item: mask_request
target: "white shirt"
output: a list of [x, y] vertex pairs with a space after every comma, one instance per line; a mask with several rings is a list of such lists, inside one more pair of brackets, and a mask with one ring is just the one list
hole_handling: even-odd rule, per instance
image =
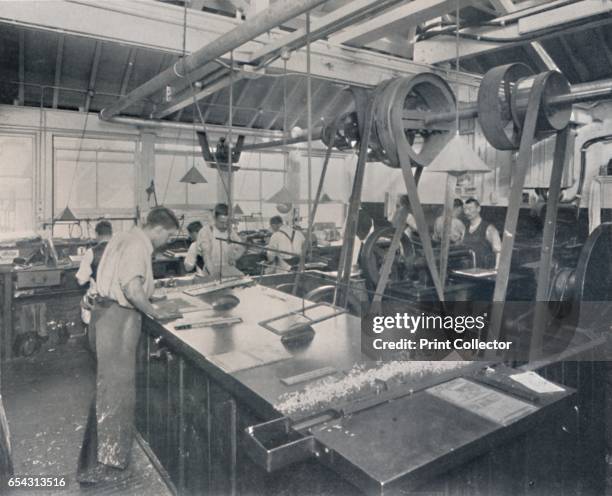
[[78, 270], [76, 276], [79, 285], [85, 285], [90, 279], [93, 273], [92, 269], [92, 265], [94, 258], [94, 254], [92, 248], [88, 248], [85, 252], [82, 259]]
[[184, 262], [185, 270], [189, 272], [195, 269], [197, 275], [201, 276], [205, 274], [202, 269], [197, 265], [198, 249], [197, 242], [192, 242], [189, 247], [188, 251], [185, 257]]
[[[279, 229], [278, 231], [273, 233], [268, 244], [268, 248], [285, 252], [291, 253], [295, 256], [301, 255], [302, 248], [305, 241], [304, 235], [299, 231], [283, 225]], [[273, 260], [278, 256], [279, 258], [286, 259], [291, 258], [291, 255], [287, 254], [275, 253], [269, 250], [267, 255], [269, 260]]]
[[122, 307], [133, 308], [124, 294], [124, 289], [134, 278], [139, 278], [146, 296], [150, 298], [154, 291], [154, 282], [152, 264], [152, 256], [154, 248], [149, 238], [140, 227], [134, 227], [129, 231], [115, 235], [109, 242], [102, 257], [97, 273], [97, 288], [100, 296], [116, 301]]
[[[273, 233], [268, 244], [267, 259], [272, 262], [276, 262], [277, 268], [288, 271], [291, 267], [284, 261], [293, 257], [290, 254], [296, 256], [301, 256], [303, 245], [305, 241], [304, 235], [299, 231], [283, 225], [278, 231]], [[277, 250], [288, 253], [278, 253], [271, 250]]]
[[209, 274], [214, 275], [218, 273], [221, 266], [233, 266], [240, 257], [244, 254], [245, 248], [239, 245], [227, 243], [218, 239], [230, 239], [234, 241], [241, 241], [239, 235], [234, 231], [227, 230], [222, 232], [213, 225], [206, 225], [198, 232], [196, 255], [200, 255], [204, 258], [205, 270]]

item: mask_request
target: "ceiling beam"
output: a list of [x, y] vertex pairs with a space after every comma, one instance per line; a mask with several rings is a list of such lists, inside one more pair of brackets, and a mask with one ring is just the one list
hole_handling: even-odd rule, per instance
[[134, 68], [137, 53], [138, 49], [135, 47], [131, 47], [128, 56], [125, 68], [123, 72], [122, 80], [120, 90], [120, 95], [123, 96], [127, 94], [127, 90], [129, 85]]
[[158, 107], [154, 113], [153, 118], [161, 118], [174, 113], [181, 109], [189, 106], [193, 104], [194, 97], [198, 101], [219, 91], [229, 86], [233, 80], [234, 83], [241, 80], [253, 77], [253, 73], [246, 71], [234, 71], [234, 75], [231, 79], [228, 73], [209, 82], [199, 89], [194, 84], [194, 89], [188, 87], [178, 94], [173, 96], [171, 101]]
[[19, 83], [18, 92], [17, 105], [22, 106], [24, 105], [25, 97], [25, 33], [22, 29], [19, 31], [19, 35], [18, 62], [18, 77]]
[[[459, 47], [460, 57], [467, 57], [527, 44], [533, 42], [535, 36], [538, 41], [558, 37], [564, 34], [608, 24], [612, 22], [611, 18], [607, 15], [612, 11], [612, 0], [582, 0], [577, 2], [561, 6], [552, 10], [541, 12], [521, 18], [517, 22], [503, 26], [490, 26], [464, 29], [460, 31], [478, 39], [462, 39]], [[415, 46], [415, 60], [423, 63], [434, 64], [454, 60], [456, 52], [456, 41], [454, 36], [440, 35], [428, 40], [417, 42]], [[496, 38], [496, 41], [484, 41], [483, 38]], [[575, 24], [576, 19], [584, 20], [583, 24]]]
[[[96, 0], [57, 0], [52, 2], [0, 2], [0, 22], [55, 32], [61, 34], [93, 38], [135, 47], [168, 51], [178, 55], [182, 54], [182, 40], [184, 9], [174, 5], [146, 0], [107, 0], [103, 2]], [[371, 87], [388, 78], [401, 75], [412, 75], [432, 69], [406, 59], [345, 46], [340, 46], [321, 40], [311, 44], [312, 59], [311, 70], [313, 77], [330, 78], [342, 83]], [[187, 53], [196, 50], [237, 26], [241, 22], [233, 18], [188, 9], [187, 28]], [[267, 33], [245, 44], [234, 52], [236, 64], [247, 64], [251, 57], [273, 38], [287, 36], [286, 31], [274, 29]], [[292, 53], [287, 65], [288, 71], [305, 74], [306, 56], [303, 49]], [[459, 77], [464, 84], [477, 85], [478, 79], [464, 74]], [[283, 70], [283, 60], [275, 60], [269, 67], [278, 72]]]
[[270, 85], [259, 106], [259, 111], [255, 113], [247, 125], [249, 128], [253, 126], [259, 117], [263, 112], [265, 108], [269, 103], [273, 96], [276, 95], [278, 86], [282, 81], [282, 77], [277, 77], [279, 78], [274, 78], [274, 82]]
[[52, 106], [55, 110], [57, 108], [59, 101], [59, 94], [60, 90], [61, 78], [63, 59], [65, 36], [61, 34], [58, 38], [58, 43], [56, 55], [55, 73], [54, 80], [54, 85]]
[[[532, 42], [530, 45], [539, 61], [542, 63], [547, 70], [555, 70], [561, 72], [555, 62], [541, 44], [540, 42]], [[516, 4], [511, 0], [489, 0], [492, 5], [494, 6], [496, 11], [501, 15], [509, 14], [515, 12], [518, 8]]]
[[[318, 40], [355, 23], [370, 18], [381, 11], [399, 3], [404, 3], [408, 0], [354, 0], [342, 6], [323, 17], [312, 21], [309, 37], [311, 41]], [[282, 49], [295, 50], [306, 45], [307, 37], [306, 28], [300, 28], [292, 33], [281, 37], [267, 44], [252, 55], [249, 62], [253, 64], [257, 64], [271, 57], [277, 56]]]
[[413, 0], [413, 1], [395, 8], [368, 21], [353, 26], [333, 36], [328, 40], [332, 43], [340, 43], [358, 47], [363, 46], [386, 36], [390, 33], [399, 30], [404, 30], [410, 26], [415, 26], [433, 18], [441, 16], [455, 10], [458, 1], [462, 7], [472, 3], [476, 0]]
[[102, 46], [102, 42], [97, 40], [95, 47], [94, 55], [91, 67], [90, 74], [89, 82], [87, 90], [86, 97], [84, 105], [84, 112], [89, 112], [90, 105], [93, 97], [95, 94], [95, 85], [101, 56]]

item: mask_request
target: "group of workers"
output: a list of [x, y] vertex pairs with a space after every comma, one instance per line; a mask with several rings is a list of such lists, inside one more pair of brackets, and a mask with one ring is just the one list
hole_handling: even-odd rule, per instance
[[[485, 269], [498, 268], [501, 249], [501, 239], [498, 231], [494, 225], [485, 221], [481, 216], [481, 206], [477, 198], [469, 198], [464, 202], [459, 198], [454, 199], [449, 237], [451, 244], [463, 246], [473, 250], [477, 267]], [[434, 241], [438, 242], [442, 240], [444, 229], [444, 216], [442, 215], [435, 219], [432, 237]], [[406, 223], [406, 231], [409, 236], [419, 232], [413, 215], [409, 214]], [[466, 220], [465, 224], [462, 217]]]
[[[162, 321], [170, 317], [152, 306], [150, 299], [154, 290], [152, 259], [154, 251], [163, 247], [179, 233], [181, 223], [172, 211], [164, 207], [156, 207], [149, 212], [145, 224], [113, 236], [111, 223], [102, 220], [96, 227], [97, 244], [85, 253], [77, 278], [80, 283], [90, 282], [90, 288], [83, 302], [91, 331], [90, 336], [94, 337], [97, 362], [96, 392], [90, 410], [79, 460], [77, 479], [84, 484], [92, 484], [118, 477], [127, 466], [133, 439], [133, 424], [135, 397], [135, 354], [140, 335], [143, 314]], [[205, 225], [197, 221], [188, 225], [191, 242], [184, 264], [187, 270], [214, 277], [241, 274], [234, 264], [245, 253], [245, 245], [229, 221], [227, 204], [216, 204], [213, 223]], [[455, 199], [450, 238], [453, 243], [467, 246], [475, 251], [478, 267], [497, 266], [501, 244], [497, 228], [481, 219], [479, 202], [472, 197], [464, 203]], [[305, 238], [299, 230], [284, 224], [280, 215], [270, 218], [271, 237], [267, 247], [268, 273], [291, 270], [290, 260], [302, 254]], [[444, 226], [443, 217], [435, 220], [433, 238], [440, 241]], [[407, 230], [417, 231], [413, 216], [408, 215]], [[463, 213], [468, 221], [465, 225], [461, 219]]]
[[[244, 241], [229, 223], [227, 204], [217, 204], [213, 210], [214, 222], [210, 225], [203, 226], [202, 222], [196, 221], [189, 224], [187, 228], [191, 240], [191, 244], [184, 261], [184, 265], [187, 272], [191, 272], [195, 270], [198, 275], [215, 277], [238, 276], [243, 274], [235, 265], [239, 258], [243, 256], [246, 250]], [[270, 227], [272, 234], [266, 248], [267, 263], [265, 269], [265, 273], [270, 274], [292, 270], [290, 262], [301, 254], [305, 238], [300, 230], [284, 224], [281, 216], [273, 216], [270, 220]]]
[[[94, 484], [122, 477], [129, 460], [133, 437], [135, 394], [135, 354], [140, 335], [143, 313], [160, 321], [172, 316], [155, 309], [150, 300], [154, 290], [152, 258], [154, 251], [166, 246], [180, 231], [180, 221], [169, 208], [157, 207], [149, 212], [145, 224], [113, 236], [112, 225], [107, 221], [100, 221], [96, 227], [97, 244], [85, 252], [76, 279], [82, 284], [91, 283], [83, 302], [84, 319], [89, 325], [90, 342], [97, 357], [96, 391], [89, 413], [78, 465], [77, 480], [82, 484]], [[184, 262], [187, 270], [214, 277], [220, 274], [224, 277], [242, 274], [234, 265], [246, 249], [240, 237], [229, 221], [227, 204], [217, 204], [213, 210], [214, 220], [212, 224], [204, 225], [198, 221], [190, 223], [188, 230], [192, 242]], [[301, 254], [305, 239], [300, 230], [284, 225], [280, 215], [270, 218], [271, 237], [267, 248], [268, 272], [291, 270], [290, 259]]]

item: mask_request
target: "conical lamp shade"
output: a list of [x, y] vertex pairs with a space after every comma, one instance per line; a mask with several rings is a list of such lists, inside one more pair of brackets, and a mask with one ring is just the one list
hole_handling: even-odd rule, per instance
[[289, 204], [293, 203], [293, 199], [288, 189], [284, 185], [281, 189], [265, 201], [267, 203], [273, 203], [280, 204], [282, 203]]
[[208, 182], [195, 166], [192, 166], [189, 170], [180, 181], [180, 182], [192, 184], [204, 184]]
[[67, 206], [60, 215], [54, 220], [59, 221], [76, 221], [78, 220], [69, 207]]
[[320, 203], [328, 203], [333, 201], [331, 197], [326, 193], [323, 193], [321, 197], [320, 198]]
[[244, 212], [238, 204], [237, 204], [233, 207], [233, 211], [234, 215], [243, 215], [244, 213]]
[[429, 172], [443, 172], [458, 175], [465, 173], [481, 173], [490, 172], [491, 170], [470, 146], [470, 145], [457, 134], [451, 139], [441, 151], [425, 169]]

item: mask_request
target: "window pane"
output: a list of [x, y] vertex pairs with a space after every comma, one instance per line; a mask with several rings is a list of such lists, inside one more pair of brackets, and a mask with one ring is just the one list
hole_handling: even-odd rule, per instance
[[33, 206], [34, 200], [33, 195], [32, 172], [33, 139], [30, 137], [12, 136], [5, 135], [0, 137], [0, 232], [11, 232], [32, 230], [34, 226]]
[[158, 201], [161, 204], [181, 205], [187, 203], [187, 184], [179, 182], [187, 171], [187, 161], [185, 156], [178, 155], [156, 154], [155, 161], [155, 182]]
[[57, 213], [61, 212], [67, 205], [76, 212], [80, 209], [92, 209], [96, 208], [96, 162], [80, 162], [77, 167], [77, 162], [60, 161], [56, 161], [54, 169], [55, 169], [54, 181], [55, 211]]
[[133, 209], [136, 204], [134, 194], [134, 165], [131, 163], [114, 163], [98, 162], [98, 178], [97, 197], [98, 207], [106, 209]]

